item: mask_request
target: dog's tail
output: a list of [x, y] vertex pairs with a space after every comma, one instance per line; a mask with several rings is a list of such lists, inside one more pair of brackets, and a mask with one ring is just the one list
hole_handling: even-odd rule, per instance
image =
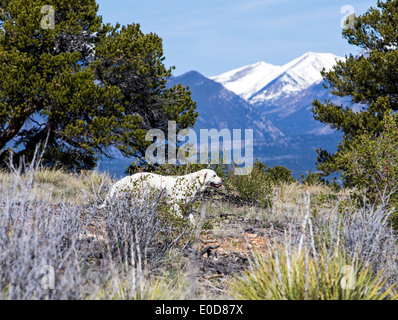
[[102, 209], [106, 207], [108, 203], [110, 203], [114, 193], [114, 192], [111, 188], [111, 190], [106, 196], [104, 200], [103, 204], [97, 207], [98, 209]]
[[104, 201], [102, 205], [100, 205], [96, 208], [101, 209], [102, 209], [106, 207], [108, 198], [108, 196], [107, 196]]
[[105, 201], [104, 203], [96, 208], [101, 209], [102, 209], [106, 207], [106, 202]]
[[102, 209], [106, 207], [111, 201], [114, 192], [112, 188], [111, 189], [106, 196], [102, 205], [100, 205], [96, 208], [101, 209]]

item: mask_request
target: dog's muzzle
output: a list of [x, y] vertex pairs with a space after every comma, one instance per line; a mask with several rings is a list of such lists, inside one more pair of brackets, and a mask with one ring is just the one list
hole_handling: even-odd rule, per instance
[[221, 184], [216, 184], [212, 182], [211, 181], [210, 186], [216, 189], [220, 188], [222, 186], [222, 182]]

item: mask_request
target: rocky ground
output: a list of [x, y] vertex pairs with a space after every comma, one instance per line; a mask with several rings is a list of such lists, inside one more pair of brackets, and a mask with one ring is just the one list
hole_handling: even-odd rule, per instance
[[[242, 211], [248, 205], [228, 202], [227, 207], [218, 201], [213, 201], [209, 204], [211, 213], [205, 219], [206, 223], [211, 228], [205, 228], [199, 235], [198, 241], [193, 245], [183, 259], [184, 268], [188, 270], [187, 264], [194, 267], [193, 274], [196, 280], [198, 294], [197, 298], [205, 298], [224, 299], [229, 297], [227, 293], [227, 283], [233, 277], [241, 274], [253, 266], [255, 254], [265, 254], [273, 236], [282, 232], [262, 220], [245, 217]], [[89, 226], [88, 231], [81, 239], [79, 246], [80, 250], [87, 252], [92, 252], [91, 259], [99, 261], [102, 257], [102, 252], [106, 251], [106, 243], [102, 233], [97, 226]]]
[[241, 217], [235, 214], [225, 213], [220, 213], [221, 221], [213, 223], [218, 225], [213, 229], [203, 232], [200, 237], [199, 248], [199, 254], [196, 261], [200, 267], [198, 272], [197, 277], [202, 285], [210, 290], [212, 296], [218, 293], [221, 297], [226, 288], [226, 283], [233, 277], [241, 274], [252, 267], [254, 262], [254, 258], [256, 254], [266, 254], [267, 248], [271, 243], [272, 234], [282, 232], [263, 222], [256, 219], [252, 219]]

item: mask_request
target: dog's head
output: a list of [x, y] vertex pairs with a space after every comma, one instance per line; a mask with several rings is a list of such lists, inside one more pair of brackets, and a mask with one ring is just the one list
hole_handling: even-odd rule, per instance
[[204, 169], [197, 172], [199, 178], [199, 182], [201, 186], [201, 191], [205, 191], [206, 189], [212, 187], [210, 188], [218, 189], [221, 187], [224, 180], [217, 175], [215, 171], [208, 169]]

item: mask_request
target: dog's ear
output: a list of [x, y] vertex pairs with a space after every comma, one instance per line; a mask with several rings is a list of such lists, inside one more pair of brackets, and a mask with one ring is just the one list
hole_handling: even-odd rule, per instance
[[[199, 182], [202, 187], [205, 183], [207, 175], [207, 171], [205, 174], [201, 173], [199, 175]], [[201, 177], [203, 176], [203, 181], [201, 181]]]

